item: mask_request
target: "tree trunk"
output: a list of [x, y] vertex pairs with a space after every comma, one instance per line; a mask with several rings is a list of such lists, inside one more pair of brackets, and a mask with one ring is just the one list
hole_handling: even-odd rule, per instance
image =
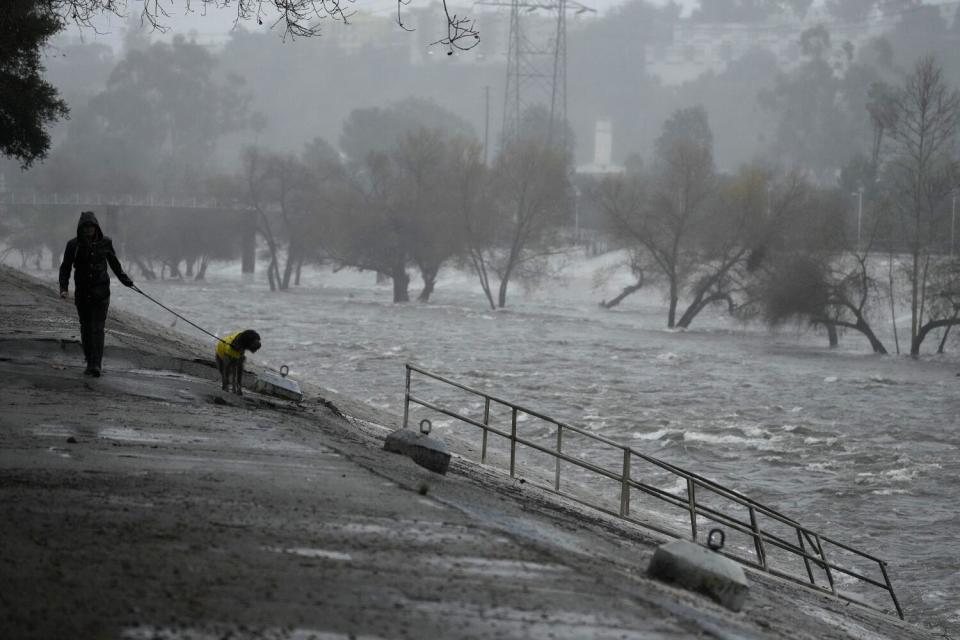
[[606, 309], [610, 309], [620, 304], [625, 298], [641, 289], [644, 284], [644, 280], [640, 279], [637, 283], [624, 287], [620, 294], [619, 294], [608, 302], [606, 301], [601, 301], [600, 306]]
[[668, 328], [673, 329], [676, 324], [676, 312], [678, 301], [678, 290], [676, 278], [675, 276], [670, 276], [670, 296], [668, 312]]
[[186, 277], [194, 277], [194, 272], [195, 260], [193, 259], [186, 259]]
[[200, 263], [197, 273], [194, 280], [201, 281], [205, 280], [205, 276], [207, 269], [209, 265], [209, 256], [203, 256]]
[[896, 353], [900, 355], [900, 347], [897, 324], [896, 324], [895, 301], [895, 288], [893, 262], [892, 243], [888, 259], [889, 300], [890, 302], [891, 322], [895, 343]]
[[913, 266], [913, 270], [911, 274], [911, 347], [910, 354], [913, 359], [919, 357], [919, 348], [923, 338], [919, 336], [919, 284], [918, 280], [919, 260], [919, 249], [914, 245], [912, 260]]
[[304, 262], [304, 258], [301, 254], [297, 261], [295, 273], [295, 280], [294, 282], [295, 286], [300, 286], [301, 278], [302, 267]]
[[827, 331], [829, 347], [832, 349], [837, 348], [839, 343], [837, 327], [834, 323], [829, 322], [824, 324]]
[[866, 336], [869, 341], [874, 353], [886, 355], [888, 352], [880, 340], [876, 336], [867, 322], [860, 316], [857, 323], [857, 329]]
[[498, 308], [505, 308], [509, 281], [509, 272], [506, 272], [500, 282], [498, 292]]
[[291, 278], [293, 274], [296, 261], [299, 259], [299, 250], [296, 244], [291, 242], [287, 255], [283, 276], [280, 285], [280, 290], [285, 290], [289, 289]]
[[135, 265], [139, 268], [141, 274], [146, 280], [151, 281], [156, 280], [157, 276], [155, 272], [152, 267], [144, 263], [143, 260], [138, 257], [134, 258]]
[[[937, 353], [942, 355], [944, 353], [946, 341], [947, 341], [952, 325], [946, 327], [938, 347]], [[954, 315], [953, 318], [955, 321], [958, 317], [958, 314], [960, 314], [960, 308]]]
[[948, 328], [956, 325], [960, 325], [960, 318], [955, 314], [953, 318], [929, 321], [920, 328], [916, 339], [912, 341], [911, 348], [911, 355], [916, 358], [919, 354], [921, 345], [925, 338], [932, 330], [943, 327]]
[[429, 267], [425, 268], [421, 267], [421, 275], [424, 285], [418, 297], [418, 302], [427, 303], [434, 290], [438, 271], [438, 267]]
[[268, 268], [268, 280], [271, 291], [275, 291], [280, 283], [280, 277], [278, 251], [278, 247], [274, 237], [267, 217], [263, 211], [258, 209], [262, 224], [261, 230], [267, 241], [271, 259]]
[[512, 251], [501, 278], [498, 291], [498, 307], [502, 309], [506, 306], [507, 293], [512, 272], [516, 265], [518, 256], [515, 252]]
[[486, 264], [483, 255], [482, 250], [478, 250], [471, 248], [470, 255], [474, 270], [478, 277], [483, 291], [492, 310], [496, 309], [489, 280], [489, 274], [486, 268]]
[[685, 329], [689, 327], [695, 317], [711, 302], [717, 297], [716, 295], [703, 298], [703, 292], [701, 292], [693, 302], [686, 309], [677, 323], [677, 327]]
[[394, 267], [392, 275], [393, 285], [393, 303], [402, 303], [409, 302], [409, 295], [408, 291], [409, 281], [409, 277], [406, 272], [405, 265], [401, 263]]
[[271, 291], [277, 291], [277, 285], [275, 273], [275, 262], [272, 258], [271, 261], [268, 265], [268, 269], [267, 271], [268, 277], [268, 281]]

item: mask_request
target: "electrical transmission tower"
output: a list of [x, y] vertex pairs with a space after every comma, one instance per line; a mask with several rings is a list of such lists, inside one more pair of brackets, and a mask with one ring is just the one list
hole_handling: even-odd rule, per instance
[[[573, 0], [544, 0], [540, 2], [528, 0], [512, 0], [508, 1], [488, 0], [480, 4], [510, 7], [507, 68], [504, 98], [503, 123], [501, 133], [501, 146], [521, 135], [522, 119], [526, 109], [539, 104], [547, 108], [549, 116], [548, 143], [566, 146], [567, 72], [566, 24], [568, 10], [577, 14], [596, 11]], [[543, 20], [530, 25], [523, 18], [530, 15], [546, 13], [553, 20]]]

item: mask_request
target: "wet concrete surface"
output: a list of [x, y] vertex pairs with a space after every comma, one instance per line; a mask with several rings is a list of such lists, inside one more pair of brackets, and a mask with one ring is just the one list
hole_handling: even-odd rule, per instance
[[242, 398], [222, 394], [206, 355], [213, 347], [125, 314], [114, 313], [109, 321], [104, 378], [83, 378], [73, 304], [59, 300], [50, 288], [0, 267], [0, 638], [298, 638], [857, 638], [928, 638], [929, 633], [894, 619], [750, 572], [751, 594], [741, 614], [731, 613], [702, 597], [649, 580], [644, 571], [660, 537], [517, 482], [495, 471], [455, 458], [447, 476], [433, 474], [404, 457], [382, 451], [383, 439], [397, 419], [305, 383], [306, 400], [299, 405], [250, 393]]

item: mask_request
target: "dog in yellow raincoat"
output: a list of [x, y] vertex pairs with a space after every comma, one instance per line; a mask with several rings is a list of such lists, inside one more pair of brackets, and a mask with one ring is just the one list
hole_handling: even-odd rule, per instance
[[244, 330], [221, 338], [216, 347], [216, 363], [221, 376], [222, 390], [231, 391], [238, 395], [242, 395], [243, 366], [245, 361], [245, 352], [249, 351], [254, 353], [261, 348], [261, 340], [259, 334], [252, 330]]

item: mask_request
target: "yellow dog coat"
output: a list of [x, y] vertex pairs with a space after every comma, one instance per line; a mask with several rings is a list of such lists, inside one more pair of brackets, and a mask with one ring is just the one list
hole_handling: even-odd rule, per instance
[[243, 331], [239, 331], [222, 338], [218, 343], [216, 349], [216, 353], [222, 360], [231, 359], [238, 359], [244, 356], [242, 352], [233, 348], [233, 342]]

